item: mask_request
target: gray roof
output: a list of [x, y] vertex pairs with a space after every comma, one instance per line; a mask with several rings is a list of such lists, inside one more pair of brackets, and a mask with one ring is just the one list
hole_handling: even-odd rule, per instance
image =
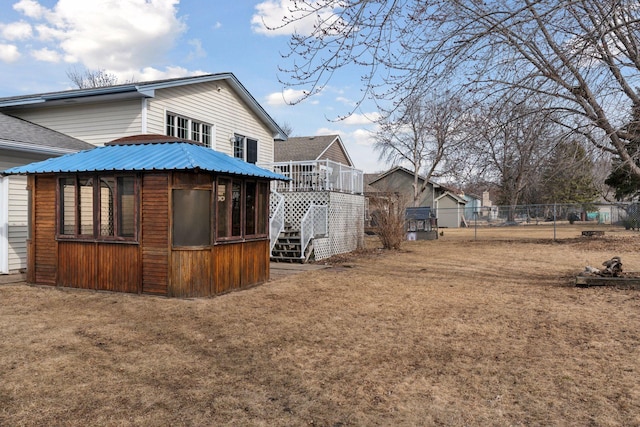
[[77, 89], [46, 93], [24, 95], [0, 98], [0, 108], [26, 107], [30, 105], [54, 105], [72, 100], [78, 102], [89, 101], [98, 97], [102, 99], [120, 99], [128, 97], [154, 97], [156, 90], [166, 88], [215, 81], [226, 81], [249, 107], [267, 126], [272, 132], [274, 139], [286, 139], [287, 135], [232, 73], [217, 73], [203, 75], [152, 81], [122, 84], [95, 88]]
[[274, 149], [274, 162], [299, 161], [310, 161], [317, 160], [320, 156], [339, 136], [337, 135], [321, 135], [323, 136], [299, 137], [290, 137], [285, 141], [276, 141]]
[[50, 154], [65, 154], [88, 149], [93, 148], [93, 145], [72, 137], [22, 119], [0, 113], [0, 148], [6, 148], [19, 151], [45, 153]]

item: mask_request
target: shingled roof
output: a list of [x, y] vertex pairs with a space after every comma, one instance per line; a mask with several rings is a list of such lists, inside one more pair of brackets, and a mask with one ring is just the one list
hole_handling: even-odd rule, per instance
[[323, 155], [333, 143], [340, 143], [340, 147], [351, 164], [353, 164], [345, 148], [340, 139], [339, 135], [332, 135], [311, 136], [295, 137], [290, 137], [285, 141], [277, 141], [274, 145], [274, 162], [301, 161], [308, 161], [321, 160]]
[[49, 154], [65, 154], [93, 148], [93, 145], [72, 137], [22, 119], [0, 113], [0, 148], [4, 148], [21, 151]]

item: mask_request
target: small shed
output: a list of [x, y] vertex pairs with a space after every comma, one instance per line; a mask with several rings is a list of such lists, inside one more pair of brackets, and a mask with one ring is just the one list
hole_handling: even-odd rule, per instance
[[190, 141], [157, 135], [142, 135], [119, 139], [105, 146], [6, 170], [4, 175], [27, 174], [29, 196], [29, 224], [27, 246], [27, 282], [35, 284], [180, 297], [209, 296], [262, 283], [269, 279], [269, 181], [287, 178]]
[[437, 239], [437, 219], [432, 215], [430, 207], [407, 207], [405, 210], [405, 216], [407, 235], [407, 240], [432, 240]]

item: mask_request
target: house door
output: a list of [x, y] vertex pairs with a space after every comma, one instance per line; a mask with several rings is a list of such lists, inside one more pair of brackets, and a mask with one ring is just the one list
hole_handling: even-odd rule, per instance
[[9, 177], [0, 177], [0, 274], [4, 274], [8, 273], [8, 231], [9, 187]]

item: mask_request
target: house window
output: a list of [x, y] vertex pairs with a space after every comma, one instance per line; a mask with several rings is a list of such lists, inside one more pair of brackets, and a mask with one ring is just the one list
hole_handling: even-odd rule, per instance
[[89, 238], [103, 240], [135, 240], [137, 227], [137, 208], [136, 183], [137, 179], [133, 176], [123, 176], [95, 175], [93, 176], [67, 177], [59, 179], [58, 204], [58, 236], [69, 238]]
[[258, 149], [257, 151], [258, 141], [255, 139], [250, 138], [241, 135], [235, 134], [234, 136], [233, 149], [233, 153], [234, 157], [239, 158], [253, 164], [257, 163], [257, 159]]
[[168, 136], [172, 136], [183, 139], [188, 139], [199, 142], [203, 145], [210, 148], [212, 147], [212, 133], [213, 125], [198, 121], [182, 116], [167, 112], [166, 115], [166, 133]]

